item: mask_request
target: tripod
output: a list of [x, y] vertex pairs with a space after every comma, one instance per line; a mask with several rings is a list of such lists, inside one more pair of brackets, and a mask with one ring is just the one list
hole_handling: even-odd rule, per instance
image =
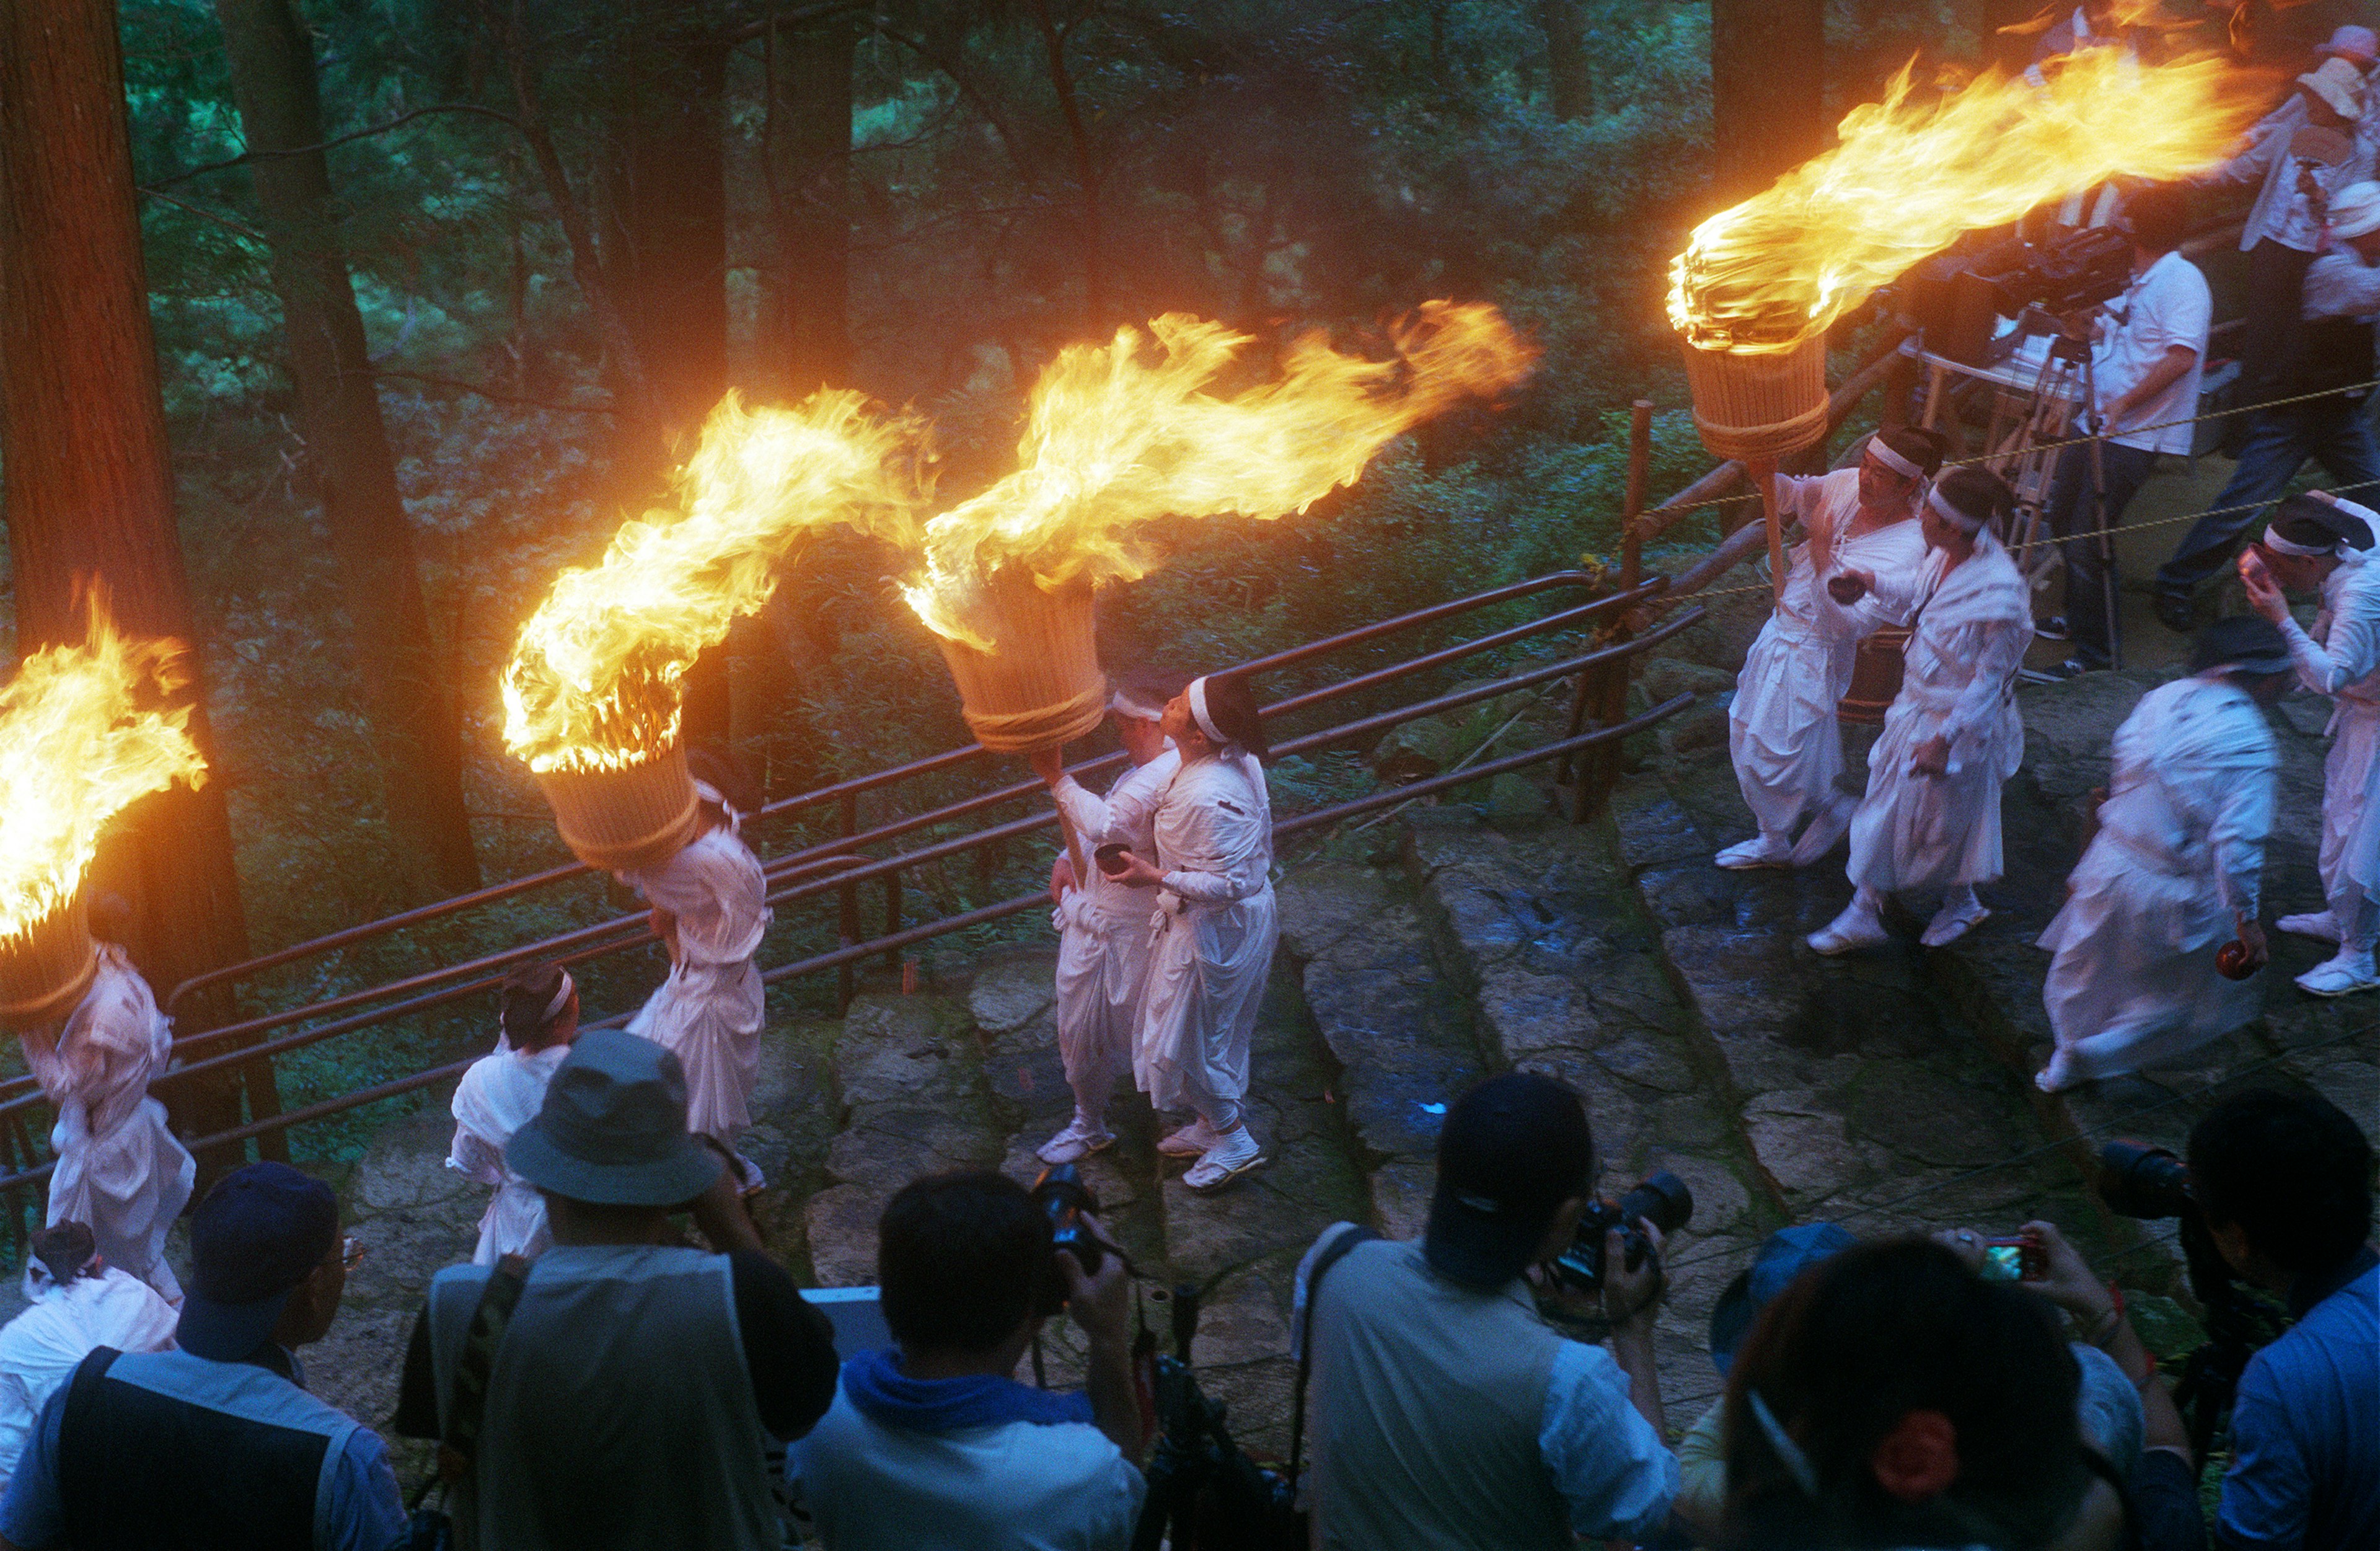
[[2093, 423], [2095, 386], [2089, 344], [2053, 334], [2024, 409], [2007, 436], [1988, 452], [1985, 460], [2000, 464], [2018, 499], [2017, 514], [2006, 536], [2030, 585], [2046, 585], [2051, 553], [2064, 559], [2064, 545], [2075, 537], [2054, 533], [2048, 507], [2057, 486], [2057, 470], [2071, 431], [2078, 426], [2094, 434], [2083, 446], [2087, 463], [2092, 516], [2092, 542], [2096, 544], [2101, 569], [2103, 619], [2111, 666], [2121, 666], [2120, 624], [2117, 597], [2117, 561], [2107, 500], [2102, 443]]

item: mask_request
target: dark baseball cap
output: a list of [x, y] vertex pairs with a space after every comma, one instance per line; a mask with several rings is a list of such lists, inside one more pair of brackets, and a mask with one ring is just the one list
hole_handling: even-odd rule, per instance
[[295, 1288], [329, 1256], [341, 1237], [337, 1200], [327, 1184], [285, 1164], [262, 1161], [236, 1169], [218, 1182], [190, 1216], [191, 1275], [176, 1334], [176, 1345], [196, 1356], [234, 1362], [249, 1357], [265, 1344]]
[[1433, 1270], [1452, 1280], [1485, 1289], [1500, 1288], [1525, 1269], [1562, 1202], [1585, 1191], [1594, 1170], [1594, 1147], [1583, 1104], [1572, 1088], [1544, 1074], [1522, 1071], [1492, 1077], [1461, 1096], [1448, 1115], [1439, 1141], [1437, 1185], [1426, 1229], [1425, 1254]]

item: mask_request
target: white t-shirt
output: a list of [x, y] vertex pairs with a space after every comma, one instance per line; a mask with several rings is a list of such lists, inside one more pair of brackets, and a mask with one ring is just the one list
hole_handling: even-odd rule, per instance
[[1021, 1421], [935, 1433], [885, 1425], [855, 1406], [840, 1383], [832, 1407], [787, 1462], [801, 1472], [802, 1490], [828, 1551], [1125, 1551], [1132, 1540], [1145, 1491], [1143, 1477], [1098, 1427], [1083, 1423], [1047, 1424]]
[[2168, 251], [2135, 278], [2124, 293], [2106, 305], [2107, 328], [2093, 351], [2096, 406], [2100, 410], [2142, 381], [2175, 345], [2195, 352], [2190, 369], [2152, 399], [2134, 408], [2114, 430], [2115, 444], [2145, 451], [2187, 455], [2194, 428], [2187, 422], [2196, 413], [2211, 319], [2211, 293], [2202, 272], [2177, 251]]

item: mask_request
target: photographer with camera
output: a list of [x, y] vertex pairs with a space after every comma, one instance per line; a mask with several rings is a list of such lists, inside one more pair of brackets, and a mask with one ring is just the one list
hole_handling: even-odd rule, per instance
[[2211, 293], [2202, 272], [2178, 251], [2188, 228], [2187, 197], [2180, 188], [2159, 185], [2131, 194], [2118, 221], [2132, 242], [2131, 283], [2091, 321], [2069, 320], [2070, 336], [2092, 338], [2093, 431], [2102, 440], [2071, 444], [2059, 453], [2047, 504], [2052, 528], [2060, 539], [2066, 574], [2063, 627], [2073, 653], [2058, 671], [2067, 676], [2111, 666], [2116, 643], [2109, 637], [2109, 579], [2100, 531], [2113, 530], [2164, 454], [2189, 454], [2211, 322]]
[[[912, 1181], [894, 1195], [880, 1216], [879, 1259], [882, 1313], [897, 1345], [846, 1361], [832, 1405], [798, 1450], [803, 1490], [828, 1551], [1037, 1551], [1043, 1547], [1120, 1551], [1131, 1543], [1146, 1486], [1135, 1464], [1144, 1440], [1130, 1358], [1131, 1288], [1124, 1258], [1095, 1236], [1076, 1249], [1060, 1248], [1047, 1203], [998, 1172], [946, 1173]], [[1086, 1337], [1087, 1393], [1058, 1393], [1025, 1386], [1011, 1376], [1048, 1317], [1064, 1308]], [[1080, 1226], [1080, 1195], [1058, 1203]]]
[[[1330, 1228], [1300, 1264], [1294, 1324], [1312, 1371], [1313, 1544], [1319, 1548], [1571, 1547], [1574, 1536], [1637, 1540], [1663, 1527], [1679, 1487], [1679, 1464], [1667, 1447], [1652, 1346], [1653, 1318], [1663, 1291], [1659, 1226], [1640, 1219], [1609, 1226], [1587, 1249], [1576, 1243], [1578, 1223], [1599, 1204], [1588, 1195], [1597, 1163], [1584, 1105], [1569, 1087], [1539, 1073], [1512, 1072], [1483, 1081], [1452, 1105], [1439, 1139], [1438, 1184], [1422, 1240], [1369, 1240], [1351, 1223]], [[1592, 1262], [1611, 1328], [1610, 1349], [1565, 1338], [1538, 1316], [1524, 1271], [1558, 1257]]]
[[2319, 462], [2336, 482], [2368, 503], [2380, 484], [2380, 448], [2375, 446], [2365, 411], [2374, 359], [2374, 314], [2380, 311], [2380, 183], [2363, 181], [2341, 189], [2329, 204], [2328, 249], [2307, 267], [2291, 296], [2296, 308], [2290, 334], [2276, 365], [2280, 375], [2271, 392], [2258, 397], [2297, 398], [2250, 414], [2233, 477], [2157, 573], [2158, 617], [2170, 628], [2185, 631], [2192, 627], [2193, 589], [2218, 570], [2263, 504], [2278, 498], [2309, 459]]
[[2224, 1477], [2216, 1520], [2216, 1543], [2233, 1551], [2338, 1551], [2380, 1546], [2380, 1255], [2369, 1240], [2373, 1219], [2373, 1149], [2354, 1121], [2329, 1102], [2313, 1094], [2259, 1091], [2228, 1098], [2196, 1123], [2188, 1143], [2188, 1192], [2221, 1260], [2240, 1280], [2285, 1298], [2295, 1323], [2288, 1332], [2250, 1357], [2239, 1379], [2231, 1419], [2232, 1463]]

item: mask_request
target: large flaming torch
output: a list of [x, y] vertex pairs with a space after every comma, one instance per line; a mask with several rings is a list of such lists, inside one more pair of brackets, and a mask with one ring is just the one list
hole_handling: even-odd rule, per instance
[[1744, 461], [1767, 502], [1772, 566], [1780, 589], [1785, 573], [1769, 474], [1778, 463], [1822, 440], [1826, 428], [1825, 336], [1828, 326], [1887, 281], [1969, 230], [2010, 223], [2046, 201], [2120, 175], [2167, 181], [2216, 165], [2262, 107], [2257, 79], [2210, 55], [2144, 66], [2112, 49], [2091, 49], [2047, 65], [2042, 84], [1992, 71], [1942, 95], [1912, 100], [1912, 65], [1899, 72], [1883, 101], [1855, 108], [1840, 125], [1840, 147], [1792, 169], [1766, 192], [1706, 220], [1672, 264], [1668, 313], [1682, 342], [1698, 430], [1712, 455]]
[[629, 871], [660, 864], [693, 837], [699, 812], [679, 739], [684, 678], [701, 652], [723, 640], [735, 617], [759, 609], [774, 590], [773, 568], [803, 535], [835, 523], [906, 541], [921, 495], [908, 456], [923, 434], [916, 421], [872, 418], [856, 392], [820, 392], [795, 409], [746, 409], [732, 393], [708, 418], [697, 454], [677, 475], [682, 511], [656, 511], [623, 526], [599, 565], [565, 570], [522, 631], [504, 680], [506, 747], [528, 763], [554, 810], [561, 836], [583, 861]]
[[1221, 324], [1175, 313], [1153, 319], [1148, 334], [1123, 327], [1106, 345], [1069, 347], [1048, 366], [1034, 391], [1016, 471], [924, 526], [922, 566], [904, 593], [940, 640], [978, 741], [997, 751], [1049, 747], [1082, 736], [1099, 725], [1107, 693], [1092, 639], [1091, 590], [1105, 581], [1137, 579], [1156, 563], [1150, 542], [1160, 522], [1230, 514], [1267, 520], [1303, 511], [1329, 491], [1352, 482], [1391, 438], [1464, 398], [1500, 395], [1524, 380], [1536, 353], [1489, 306], [1429, 302], [1390, 331], [1393, 358], [1380, 361], [1334, 350], [1318, 332], [1293, 341], [1278, 377], [1227, 396], [1211, 391], [1251, 340]]
[[48, 1022], [70, 1011], [91, 985], [96, 963], [81, 885], [107, 822], [138, 798], [180, 780], [200, 784], [205, 764], [188, 733], [190, 706], [178, 693], [188, 681], [181, 643], [164, 640], [129, 641], [115, 631], [97, 596], [91, 598], [86, 644], [55, 647], [30, 655], [0, 694], [0, 1022], [21, 1027]]

